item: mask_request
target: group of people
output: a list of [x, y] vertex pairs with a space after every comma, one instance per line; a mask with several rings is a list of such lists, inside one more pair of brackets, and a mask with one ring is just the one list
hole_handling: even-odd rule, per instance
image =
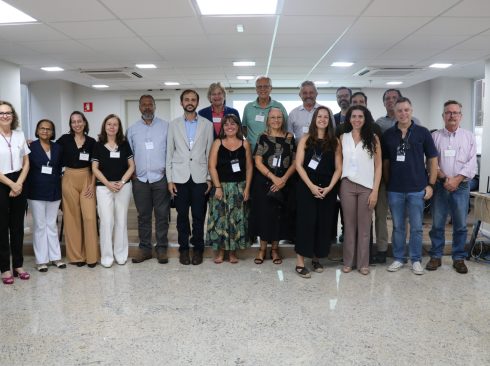
[[[469, 197], [469, 181], [476, 173], [476, 143], [472, 133], [460, 128], [462, 105], [455, 101], [445, 102], [443, 109], [444, 128], [431, 133], [412, 115], [411, 101], [395, 89], [389, 89], [382, 95], [387, 114], [375, 121], [368, 108], [366, 94], [341, 87], [336, 92], [341, 111], [337, 114], [316, 102], [318, 93], [313, 81], [303, 81], [299, 95], [304, 102], [288, 115], [282, 104], [271, 98], [272, 85], [269, 77], [259, 77], [256, 81], [257, 100], [247, 104], [241, 121], [238, 111], [225, 105], [226, 92], [220, 83], [210, 84], [207, 97], [211, 105], [197, 112], [199, 94], [193, 89], [184, 90], [179, 97], [184, 114], [169, 123], [155, 116], [155, 99], [150, 95], [143, 95], [138, 103], [142, 118], [130, 126], [125, 134], [119, 117], [111, 113], [104, 119], [97, 141], [89, 135], [89, 124], [83, 112], [75, 111], [69, 117], [69, 132], [56, 140], [55, 124], [46, 118], [36, 125], [36, 140], [28, 143], [20, 129], [17, 115], [11, 103], [0, 100], [0, 205], [9, 209], [0, 211], [0, 267], [3, 284], [13, 284], [14, 276], [26, 281], [31, 276], [23, 267], [23, 222], [28, 198], [34, 222], [33, 243], [38, 271], [46, 273], [49, 264], [64, 269], [57, 232], [58, 209], [62, 203], [66, 256], [69, 263], [79, 266], [125, 264], [128, 258], [127, 213], [132, 191], [138, 215], [139, 248], [131, 262], [140, 263], [153, 257], [152, 218], [155, 214], [155, 255], [159, 263], [167, 263], [169, 216], [171, 199], [176, 208], [180, 264], [202, 264], [205, 243], [216, 250], [215, 263], [238, 263], [238, 250], [248, 248], [258, 237], [260, 245], [254, 262], [259, 265], [270, 257], [275, 265], [283, 262], [278, 248], [280, 239], [294, 242], [297, 255], [295, 272], [303, 278], [312, 277], [304, 258], [311, 258], [311, 271], [324, 271], [320, 259], [328, 256], [331, 240], [336, 234], [340, 198], [343, 233], [343, 273], [356, 269], [363, 275], [369, 274], [369, 262], [385, 263], [388, 239], [386, 220], [389, 206], [393, 222], [393, 262], [387, 269], [395, 272], [405, 265], [406, 221], [410, 224], [409, 255], [414, 274], [424, 274], [421, 258], [424, 200], [432, 198], [433, 226], [430, 232], [432, 247], [426, 269], [435, 270], [440, 266], [445, 242], [445, 222], [449, 212], [453, 225], [453, 265], [457, 272], [466, 273], [465, 259], [466, 225]], [[378, 254], [369, 254], [373, 212]], [[206, 211], [208, 216], [205, 236]]]

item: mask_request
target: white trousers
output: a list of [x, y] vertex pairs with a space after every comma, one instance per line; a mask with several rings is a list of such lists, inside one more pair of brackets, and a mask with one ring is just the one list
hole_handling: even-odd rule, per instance
[[28, 200], [28, 202], [32, 213], [34, 230], [33, 233], [33, 247], [37, 264], [46, 264], [52, 261], [56, 261], [61, 259], [60, 243], [58, 238], [57, 217], [61, 200], [55, 201]]
[[112, 265], [115, 257], [116, 263], [123, 264], [127, 261], [128, 255], [128, 244], [127, 221], [128, 210], [131, 194], [131, 182], [127, 182], [124, 186], [118, 193], [111, 192], [106, 186], [97, 186], [96, 190], [97, 198], [97, 209], [100, 221], [100, 225], [99, 229], [100, 233], [101, 263], [103, 266], [108, 267]]

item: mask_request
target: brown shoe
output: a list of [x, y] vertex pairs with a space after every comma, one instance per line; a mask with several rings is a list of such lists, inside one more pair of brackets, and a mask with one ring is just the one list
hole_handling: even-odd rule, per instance
[[426, 269], [430, 271], [434, 271], [438, 269], [441, 265], [441, 258], [437, 258], [431, 257], [430, 261], [426, 264]]
[[168, 259], [167, 252], [166, 250], [164, 251], [158, 251], [156, 254], [157, 259], [160, 264], [164, 264], [168, 263]]
[[466, 265], [465, 264], [464, 260], [454, 260], [453, 262], [453, 266], [458, 273], [462, 274], [466, 274], [468, 271], [468, 269]]
[[152, 256], [151, 251], [145, 251], [140, 249], [136, 255], [132, 258], [132, 263], [140, 263], [144, 261], [152, 258]]
[[190, 260], [189, 251], [187, 250], [180, 252], [179, 258], [179, 262], [183, 265], [188, 265], [190, 264]]
[[192, 264], [195, 265], [200, 265], [203, 261], [203, 252], [201, 251], [194, 251], [194, 253], [192, 259]]

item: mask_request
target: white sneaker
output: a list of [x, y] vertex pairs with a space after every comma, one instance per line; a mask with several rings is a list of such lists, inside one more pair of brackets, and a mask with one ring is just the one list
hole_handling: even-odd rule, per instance
[[395, 260], [387, 269], [387, 271], [391, 272], [395, 272], [402, 268], [404, 264], [402, 262], [398, 261]]
[[412, 263], [412, 270], [414, 274], [418, 275], [422, 275], [424, 274], [424, 270], [420, 262], [418, 261]]

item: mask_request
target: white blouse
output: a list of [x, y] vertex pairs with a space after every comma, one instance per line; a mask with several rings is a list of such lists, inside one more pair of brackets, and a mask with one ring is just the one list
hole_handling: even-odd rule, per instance
[[346, 177], [351, 181], [367, 188], [372, 189], [374, 185], [374, 155], [370, 156], [369, 152], [363, 148], [363, 144], [361, 140], [356, 146], [351, 132], [343, 134], [342, 145], [343, 161], [342, 174], [342, 178]]
[[23, 131], [19, 130], [13, 130], [10, 137], [6, 137], [0, 134], [0, 172], [5, 175], [10, 173], [19, 171], [22, 169], [23, 161], [23, 157], [30, 153]]

